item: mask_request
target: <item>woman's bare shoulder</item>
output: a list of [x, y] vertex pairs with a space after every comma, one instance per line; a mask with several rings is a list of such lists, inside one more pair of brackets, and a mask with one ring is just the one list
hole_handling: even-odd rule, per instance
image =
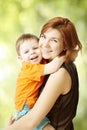
[[68, 93], [71, 88], [71, 79], [70, 75], [66, 69], [62, 67], [58, 70], [58, 71], [50, 75], [50, 78], [52, 78], [54, 83], [55, 83], [58, 88], [60, 87], [61, 89], [61, 94], [65, 94]]

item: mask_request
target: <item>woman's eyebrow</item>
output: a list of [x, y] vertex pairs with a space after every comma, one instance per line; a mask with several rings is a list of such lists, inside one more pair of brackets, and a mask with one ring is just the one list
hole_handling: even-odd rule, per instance
[[52, 39], [59, 39], [56, 37], [52, 37]]

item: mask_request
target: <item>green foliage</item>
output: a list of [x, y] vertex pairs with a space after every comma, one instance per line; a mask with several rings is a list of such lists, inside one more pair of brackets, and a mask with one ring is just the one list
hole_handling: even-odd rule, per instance
[[15, 89], [16, 79], [20, 66], [17, 60], [17, 56], [15, 50], [15, 42], [21, 33], [26, 33], [28, 32], [33, 33], [39, 36], [42, 25], [49, 19], [56, 16], [60, 16], [67, 17], [72, 21], [74, 22], [77, 29], [78, 34], [83, 46], [82, 56], [80, 55], [76, 62], [79, 74], [80, 82], [80, 97], [76, 120], [74, 120], [76, 130], [86, 130], [87, 128], [86, 121], [87, 123], [87, 114], [86, 110], [87, 106], [86, 102], [87, 98], [86, 94], [87, 86], [86, 82], [87, 78], [87, 56], [86, 52], [87, 48], [87, 38], [86, 34], [87, 28], [86, 23], [87, 25], [87, 0], [36, 0], [0, 0], [0, 129], [5, 126], [6, 121], [11, 113], [14, 111], [14, 93]]

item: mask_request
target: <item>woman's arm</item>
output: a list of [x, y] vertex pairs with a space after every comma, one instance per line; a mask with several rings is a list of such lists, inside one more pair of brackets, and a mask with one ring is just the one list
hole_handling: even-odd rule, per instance
[[6, 129], [4, 130], [20, 130], [18, 129], [25, 130], [33, 130], [40, 122], [47, 114], [50, 111], [57, 99], [60, 95], [60, 94], [64, 94], [68, 92], [70, 90], [71, 84], [71, 79], [68, 73], [64, 68], [60, 68], [59, 71], [55, 72], [55, 73], [50, 75], [44, 88], [42, 92], [34, 106], [30, 112], [26, 115], [11, 125], [6, 127]]

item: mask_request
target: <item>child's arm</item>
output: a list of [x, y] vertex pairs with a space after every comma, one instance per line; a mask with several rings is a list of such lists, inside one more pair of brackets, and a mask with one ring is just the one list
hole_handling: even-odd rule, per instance
[[58, 58], [59, 57], [54, 58], [51, 62], [45, 65], [43, 75], [45, 75], [53, 73], [57, 71], [61, 66], [65, 60], [65, 56], [60, 57]]

